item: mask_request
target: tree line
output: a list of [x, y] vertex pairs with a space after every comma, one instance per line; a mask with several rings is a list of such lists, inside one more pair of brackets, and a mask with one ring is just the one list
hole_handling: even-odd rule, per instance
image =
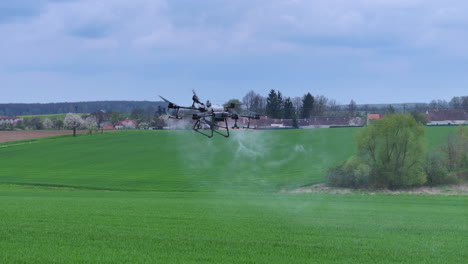
[[[100, 110], [89, 113], [74, 114], [73, 118], [79, 126], [74, 127], [74, 129], [89, 129], [89, 127], [95, 127], [96, 129], [100, 129], [106, 125], [114, 125], [121, 121], [128, 119], [134, 120], [139, 128], [147, 128], [151, 127], [155, 129], [162, 129], [166, 124], [163, 117], [166, 113], [166, 107], [158, 105], [157, 107], [152, 106], [148, 106], [144, 108], [135, 108], [130, 111], [130, 113], [124, 113], [117, 111], [110, 111]], [[0, 124], [0, 130], [40, 130], [44, 129], [51, 130], [59, 130], [69, 128], [66, 123], [66, 115], [48, 115], [42, 116], [36, 116], [24, 117], [23, 120], [18, 121], [14, 124], [4, 123]], [[126, 128], [136, 128], [136, 126], [129, 123]], [[93, 124], [95, 119], [96, 126], [89, 126], [90, 123]]]
[[433, 186], [443, 184], [455, 184], [468, 180], [468, 127], [464, 126], [458, 127], [457, 131], [449, 135], [443, 144], [428, 152], [424, 148], [423, 136], [425, 131], [425, 126], [418, 122], [410, 114], [391, 114], [382, 119], [377, 120], [359, 132], [356, 138], [357, 154], [337, 166], [330, 168], [325, 179], [330, 186], [379, 189], [384, 188], [394, 189], [425, 185]]
[[95, 101], [91, 102], [75, 102], [53, 103], [47, 103], [41, 104], [37, 103], [31, 104], [14, 103], [4, 104], [0, 104], [0, 115], [11, 116], [36, 115], [51, 114], [74, 113], [92, 113], [100, 110], [113, 111], [124, 113], [131, 113], [131, 111], [138, 108], [145, 109], [149, 107], [156, 109], [159, 107], [166, 107], [167, 103], [163, 102], [139, 101]]
[[[468, 111], [468, 96], [458, 96], [454, 97], [448, 102], [444, 100], [433, 100], [429, 103], [387, 104], [374, 105], [364, 104], [359, 105], [352, 99], [349, 104], [343, 105], [338, 104], [336, 100], [330, 99], [322, 95], [313, 95], [309, 92], [300, 97], [285, 97], [282, 92], [272, 89], [266, 97], [263, 96], [253, 91], [249, 91], [242, 99], [242, 102], [246, 111], [264, 115], [276, 119], [281, 119], [310, 118], [314, 116], [357, 116], [364, 115], [368, 113], [384, 114], [401, 113], [409, 113], [413, 112], [414, 117], [416, 113], [424, 112], [428, 110], [443, 109], [463, 110]], [[227, 103], [234, 102], [241, 102], [236, 99], [232, 99]]]

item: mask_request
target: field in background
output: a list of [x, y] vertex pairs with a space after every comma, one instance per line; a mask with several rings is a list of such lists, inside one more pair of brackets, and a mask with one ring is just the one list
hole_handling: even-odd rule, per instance
[[[355, 150], [351, 139], [360, 128], [266, 131], [236, 131], [232, 138], [207, 139], [191, 131], [119, 131], [114, 133], [38, 139], [32, 144], [0, 147], [0, 263], [11, 263], [213, 263], [461, 263], [467, 258], [468, 196], [385, 195], [353, 194], [283, 194], [279, 190], [322, 181], [327, 167], [348, 158]], [[428, 148], [435, 148], [454, 127], [428, 128], [426, 138]]]
[[[118, 131], [107, 134], [84, 135], [76, 138], [66, 137], [39, 140], [36, 144], [24, 145], [1, 149], [0, 183], [62, 185], [80, 188], [94, 188], [120, 190], [185, 191], [214, 191], [222, 189], [235, 190], [243, 189], [267, 191], [277, 191], [283, 188], [293, 188], [322, 181], [327, 168], [346, 159], [354, 153], [353, 137], [361, 128], [342, 128], [336, 129], [291, 130], [269, 131], [235, 131], [232, 137], [227, 139], [220, 137], [209, 139], [191, 131]], [[450, 127], [428, 128], [426, 135], [429, 148], [442, 142], [445, 136], [455, 129]]]
[[[41, 121], [43, 121], [48, 118], [48, 119], [55, 120], [59, 120], [57, 119], [64, 120], [66, 113], [62, 113], [64, 114], [53, 114], [35, 115], [28, 115], [20, 116], [18, 117], [32, 119], [32, 118], [36, 118], [36, 117], [41, 119]], [[84, 116], [89, 114], [77, 113], [77, 115]]]
[[[25, 140], [41, 138], [54, 136], [67, 135], [73, 135], [73, 131], [71, 130], [20, 130], [18, 131], [0, 131], [0, 143], [5, 142]], [[86, 130], [77, 130], [78, 135], [79, 134], [87, 132]]]

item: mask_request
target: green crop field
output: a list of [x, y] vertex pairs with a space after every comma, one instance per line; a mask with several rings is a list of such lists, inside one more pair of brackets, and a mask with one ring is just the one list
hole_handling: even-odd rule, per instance
[[[468, 258], [466, 235], [468, 231], [468, 196], [453, 196], [362, 194], [286, 194], [279, 191], [322, 181], [327, 168], [354, 154], [353, 137], [359, 128], [332, 129], [265, 131], [236, 131], [230, 139], [218, 137], [211, 140], [190, 131], [126, 131], [105, 134], [55, 137], [48, 139], [0, 144], [0, 263], [325, 263], [461, 263]], [[428, 128], [425, 138], [428, 149], [434, 149], [453, 128], [452, 127]]]
[[[54, 120], [58, 120], [58, 119], [62, 120], [65, 118], [66, 114], [45, 114], [43, 115], [29, 115], [21, 116], [19, 117], [31, 119], [34, 118], [40, 118], [42, 122], [43, 121], [48, 118], [49, 119]], [[87, 114], [78, 113], [78, 115], [82, 116], [87, 115]]]

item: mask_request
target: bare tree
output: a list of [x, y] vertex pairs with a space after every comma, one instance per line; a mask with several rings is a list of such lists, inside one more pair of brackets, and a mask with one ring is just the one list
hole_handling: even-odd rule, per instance
[[243, 97], [242, 101], [248, 111], [252, 111], [252, 107], [253, 109], [255, 102], [255, 98], [259, 95], [252, 90], [251, 90]]
[[321, 95], [317, 95], [315, 96], [314, 109], [314, 115], [317, 116], [322, 116], [326, 110], [328, 100], [325, 96]]
[[302, 98], [300, 97], [295, 97], [291, 99], [293, 105], [295, 110], [296, 114], [300, 113], [300, 111], [302, 107]]
[[336, 101], [337, 100], [331, 99], [328, 101], [328, 107], [327, 105], [328, 111], [332, 112], [336, 112], [339, 111], [339, 107]]

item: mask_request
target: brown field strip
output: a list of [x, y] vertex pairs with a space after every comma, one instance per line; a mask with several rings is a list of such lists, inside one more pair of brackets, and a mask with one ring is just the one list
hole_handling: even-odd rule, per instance
[[[39, 138], [54, 136], [65, 135], [72, 135], [73, 131], [71, 130], [28, 130], [26, 131], [0, 131], [0, 143], [5, 142], [23, 140]], [[88, 131], [84, 130], [80, 130], [76, 132], [79, 133], [85, 133]]]

